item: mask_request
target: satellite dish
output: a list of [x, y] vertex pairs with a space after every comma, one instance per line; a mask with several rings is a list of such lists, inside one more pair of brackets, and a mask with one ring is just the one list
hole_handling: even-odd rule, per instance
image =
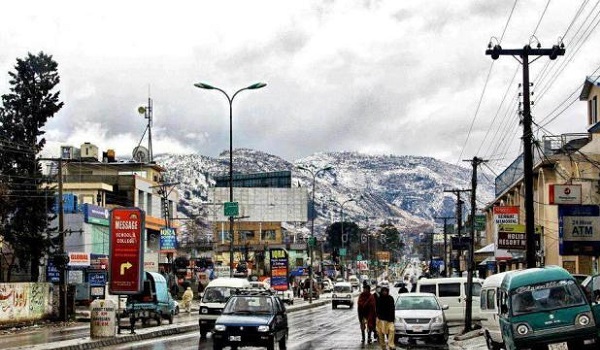
[[134, 160], [139, 163], [147, 163], [149, 160], [149, 152], [147, 148], [142, 146], [138, 146], [134, 148], [132, 155]]
[[138, 107], [138, 113], [141, 114], [145, 114], [146, 112], [146, 108], [142, 106]]

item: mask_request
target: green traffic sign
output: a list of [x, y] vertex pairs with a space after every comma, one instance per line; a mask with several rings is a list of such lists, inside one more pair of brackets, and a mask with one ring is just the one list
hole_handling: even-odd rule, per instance
[[362, 260], [362, 255], [358, 254], [360, 255], [357, 255], [356, 260], [360, 260], [358, 261]]
[[339, 248], [339, 255], [342, 256], [346, 256], [346, 248]]
[[309, 237], [309, 246], [314, 247], [316, 246], [316, 237]]
[[238, 202], [225, 202], [224, 205], [224, 216], [228, 217], [232, 217], [239, 216], [239, 207]]

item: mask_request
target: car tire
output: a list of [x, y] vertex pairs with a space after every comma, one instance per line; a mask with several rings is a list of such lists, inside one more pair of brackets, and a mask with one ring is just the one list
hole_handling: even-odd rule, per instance
[[173, 324], [174, 318], [173, 312], [172, 314], [171, 312], [168, 318], [168, 320], [169, 324]]
[[223, 348], [223, 346], [219, 343], [213, 343], [213, 350], [222, 350]]
[[207, 331], [202, 329], [201, 327], [200, 329], [200, 339], [207, 339]]
[[332, 309], [337, 309], [337, 305], [336, 304], [332, 304]]
[[175, 309], [175, 315], [178, 315], [180, 312], [179, 306], [178, 305]]
[[266, 349], [269, 350], [275, 350], [275, 344], [276, 340], [275, 335], [274, 337], [269, 339], [269, 343], [267, 345]]

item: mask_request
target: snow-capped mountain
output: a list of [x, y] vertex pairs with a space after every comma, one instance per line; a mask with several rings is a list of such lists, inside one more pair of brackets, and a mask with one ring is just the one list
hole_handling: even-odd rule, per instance
[[[330, 198], [342, 202], [355, 198], [344, 205], [345, 220], [357, 222], [361, 226], [368, 225], [375, 226], [385, 221], [393, 223], [403, 232], [420, 232], [433, 227], [435, 216], [454, 216], [456, 197], [443, 191], [453, 189], [467, 189], [471, 187], [471, 168], [451, 164], [428, 157], [385, 155], [369, 155], [353, 152], [341, 152], [319, 153], [291, 162], [270, 154], [250, 149], [235, 149], [234, 154], [234, 172], [244, 174], [288, 170], [292, 172], [292, 185], [306, 187], [310, 195], [312, 188], [312, 176], [308, 171], [297, 169], [302, 166], [316, 170], [331, 166], [331, 170], [320, 172], [315, 181], [315, 207], [317, 214], [315, 225], [319, 228], [341, 219], [339, 204], [333, 203]], [[177, 189], [180, 195], [179, 210], [185, 214], [198, 213], [206, 214], [207, 188], [214, 183], [213, 176], [228, 174], [229, 152], [223, 152], [219, 157], [213, 158], [201, 155], [177, 155], [163, 154], [155, 157], [156, 162], [167, 169], [168, 182], [179, 182]], [[478, 206], [493, 200], [493, 184], [489, 177], [480, 176], [477, 191]], [[465, 212], [469, 207], [470, 193], [463, 193]]]

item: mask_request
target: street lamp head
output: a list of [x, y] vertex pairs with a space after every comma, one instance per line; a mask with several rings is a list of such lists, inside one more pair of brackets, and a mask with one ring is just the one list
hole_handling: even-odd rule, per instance
[[259, 89], [264, 87], [268, 84], [262, 82], [258, 82], [258, 83], [253, 84], [247, 87], [246, 89]]
[[215, 89], [215, 87], [211, 86], [211, 85], [200, 82], [201, 83], [198, 83], [194, 84], [195, 87], [203, 89]]

